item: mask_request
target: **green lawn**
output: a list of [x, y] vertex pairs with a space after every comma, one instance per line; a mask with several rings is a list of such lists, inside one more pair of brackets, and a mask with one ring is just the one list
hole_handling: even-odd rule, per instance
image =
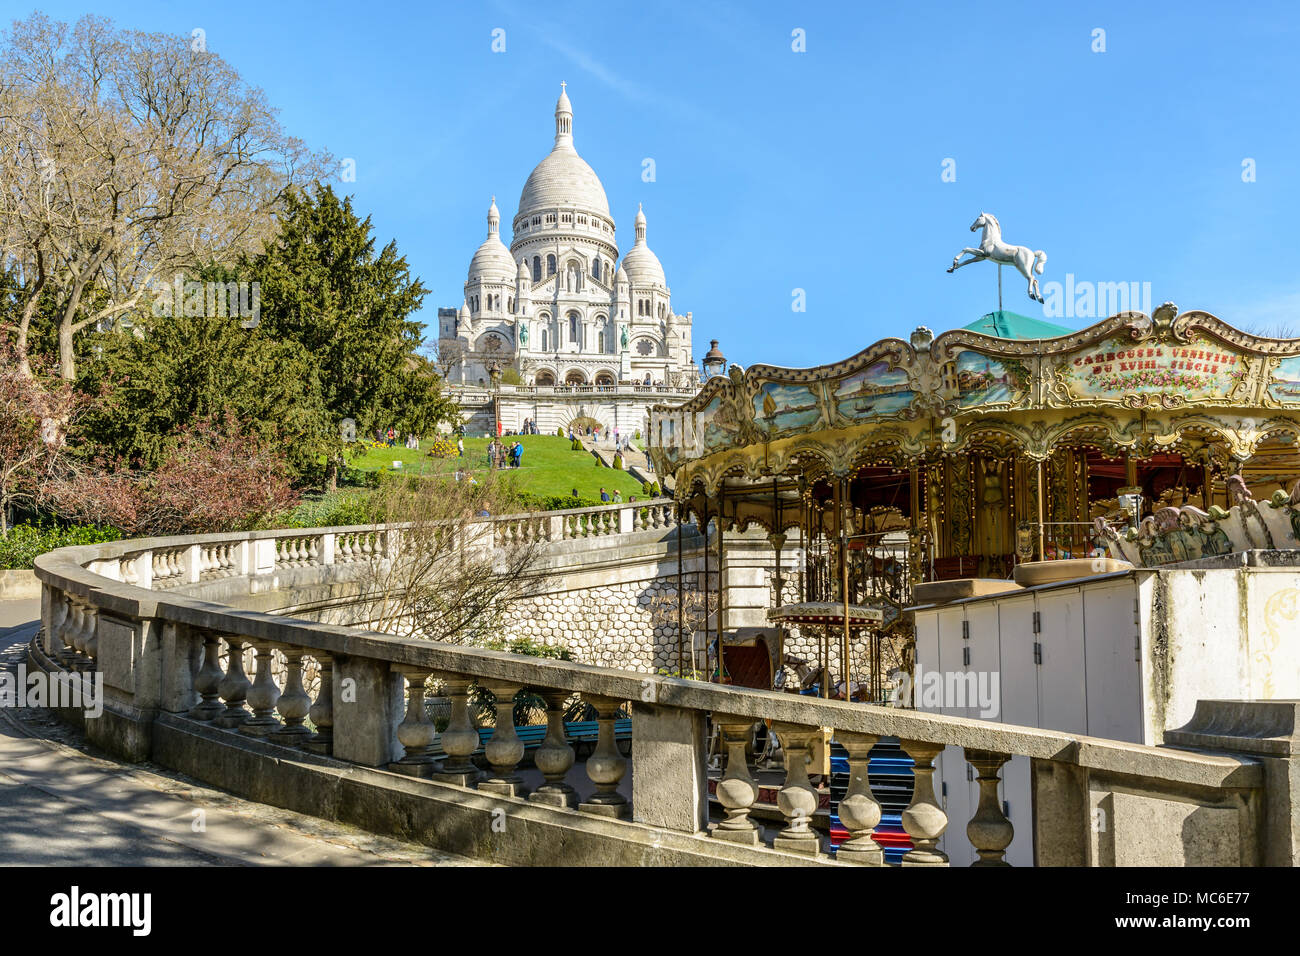
[[[502, 439], [508, 444], [519, 440], [524, 446], [521, 468], [506, 470], [520, 491], [540, 496], [568, 495], [576, 488], [580, 498], [597, 501], [602, 485], [611, 495], [617, 488], [626, 502], [630, 495], [643, 496], [640, 484], [623, 471], [598, 466], [595, 458], [587, 450], [573, 451], [567, 438], [550, 435], [527, 435]], [[349, 460], [350, 466], [365, 471], [392, 470], [393, 461], [402, 461], [401, 472], [415, 474], [450, 474], [458, 468], [465, 468], [476, 474], [485, 474], [488, 470], [486, 450], [490, 439], [480, 438], [465, 438], [465, 459], [431, 459], [426, 453], [433, 439], [423, 440], [421, 451], [408, 450], [399, 442], [395, 447], [368, 448], [364, 456]]]

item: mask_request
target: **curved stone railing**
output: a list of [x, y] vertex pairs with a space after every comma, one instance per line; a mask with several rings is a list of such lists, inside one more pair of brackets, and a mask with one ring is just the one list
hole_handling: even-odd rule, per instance
[[[62, 549], [37, 558], [45, 624], [31, 651], [31, 662], [50, 671], [103, 675], [103, 714], [83, 721], [92, 742], [131, 759], [149, 759], [258, 800], [513, 863], [686, 862], [750, 863], [827, 861], [824, 842], [811, 825], [819, 797], [808, 776], [808, 760], [831, 736], [848, 751], [850, 783], [838, 813], [849, 834], [835, 859], [881, 865], [882, 851], [871, 836], [882, 810], [867, 781], [870, 752], [880, 737], [896, 737], [915, 763], [913, 798], [901, 819], [912, 845], [906, 865], [946, 865], [938, 840], [955, 823], [985, 865], [999, 865], [1014, 835], [999, 798], [1000, 769], [1015, 754], [1032, 761], [1034, 859], [1040, 864], [1292, 862], [1296, 840], [1278, 837], [1296, 757], [1277, 749], [1275, 732], [1253, 756], [1148, 747], [997, 723], [683, 680], [388, 635], [287, 617], [200, 599], [206, 581], [245, 577], [249, 594], [267, 574], [291, 590], [295, 579], [336, 580], [360, 557], [396, 547], [391, 528], [363, 527], [277, 531], [119, 542]], [[501, 701], [528, 687], [546, 702], [547, 730], [533, 758], [545, 781], [527, 793], [519, 769], [526, 750], [505, 707], [485, 748], [486, 772], [470, 760], [481, 740], [468, 716], [471, 685], [486, 687]], [[750, 729], [769, 720], [783, 744], [785, 775], [778, 802], [785, 823], [767, 839], [751, 813], [759, 791], [744, 755]], [[950, 820], [933, 786], [934, 760], [946, 747], [957, 748], [971, 766], [978, 795], [970, 820]], [[596, 709], [598, 732], [583, 786], [571, 778], [576, 752], [564, 733], [563, 708], [576, 694]], [[1248, 751], [1251, 734], [1207, 706], [1204, 731], [1185, 727], [1182, 743]], [[716, 728], [726, 766], [716, 792], [726, 818], [709, 831], [706, 764], [708, 727]], [[418, 691], [433, 676], [451, 702], [450, 723], [438, 733]], [[632, 761], [616, 746], [615, 721], [621, 707], [632, 716]], [[532, 515], [495, 520], [510, 535], [565, 516]], [[306, 659], [319, 667], [318, 691], [313, 701], [301, 679]], [[1269, 759], [1287, 764], [1280, 790], [1266, 782]], [[618, 515], [636, 527], [625, 506], [584, 512]], [[1191, 813], [1207, 839], [1186, 838]], [[1260, 727], [1262, 709], [1237, 720]], [[1283, 701], [1243, 707], [1286, 709]]]

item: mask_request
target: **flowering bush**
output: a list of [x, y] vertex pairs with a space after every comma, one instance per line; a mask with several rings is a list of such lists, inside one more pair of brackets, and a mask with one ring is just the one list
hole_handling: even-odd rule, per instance
[[427, 453], [429, 457], [440, 458], [448, 458], [456, 456], [458, 452], [456, 444], [443, 436], [434, 440]]

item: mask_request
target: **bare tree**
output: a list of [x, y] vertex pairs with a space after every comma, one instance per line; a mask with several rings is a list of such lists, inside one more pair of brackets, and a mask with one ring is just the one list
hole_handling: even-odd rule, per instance
[[389, 526], [387, 547], [372, 555], [362, 579], [363, 598], [371, 609], [369, 625], [382, 632], [407, 634], [455, 644], [483, 644], [499, 638], [511, 608], [520, 601], [544, 589], [549, 576], [542, 561], [544, 542], [537, 532], [545, 518], [521, 518], [504, 530], [489, 518], [512, 505], [512, 493], [506, 483], [492, 475], [480, 482], [465, 474], [460, 480], [407, 479], [389, 481], [374, 494], [375, 519]]
[[431, 359], [444, 381], [448, 380], [452, 371], [462, 359], [464, 352], [463, 345], [459, 343], [437, 341], [431, 344], [429, 348]]
[[27, 355], [31, 322], [49, 298], [57, 326], [60, 375], [69, 380], [76, 376], [75, 339], [81, 332], [151, 308], [180, 275], [203, 264], [232, 264], [242, 254], [258, 251], [274, 228], [274, 215], [287, 189], [323, 176], [330, 160], [284, 132], [261, 90], [247, 86], [227, 63], [190, 37], [116, 29], [109, 20], [88, 15], [71, 27], [38, 13], [13, 24], [0, 58], [0, 259], [13, 282], [15, 345], [24, 375], [31, 371]]

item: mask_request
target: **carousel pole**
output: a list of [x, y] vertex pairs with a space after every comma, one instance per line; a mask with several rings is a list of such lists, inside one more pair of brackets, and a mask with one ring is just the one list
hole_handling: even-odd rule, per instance
[[1038, 464], [1037, 499], [1038, 529], [1038, 552], [1040, 561], [1046, 560], [1045, 547], [1045, 462], [1040, 460]]
[[[709, 553], [708, 530], [709, 517], [708, 513], [707, 490], [702, 496], [701, 528], [703, 536], [703, 584], [701, 589], [703, 601], [703, 629], [705, 634], [706, 648], [705, 670], [707, 675], [707, 637], [709, 626], [710, 603], [709, 596]], [[695, 656], [693, 647], [692, 662], [694, 668]]]
[[[778, 479], [773, 477], [773, 522], [775, 542], [784, 543], [781, 508]], [[776, 591], [775, 600], [776, 607], [781, 608], [783, 600], [782, 549], [778, 546], [775, 550], [776, 565], [775, 570]], [[776, 673], [780, 673], [784, 666], [784, 630], [778, 621], [776, 629], [777, 650]]]
[[850, 666], [849, 662], [850, 650], [849, 595], [848, 577], [849, 573], [848, 544], [845, 514], [848, 480], [843, 478], [837, 482], [835, 490], [836, 525], [839, 541], [839, 573], [843, 614], [843, 628], [841, 642], [841, 672], [845, 687], [845, 700], [850, 700]]

